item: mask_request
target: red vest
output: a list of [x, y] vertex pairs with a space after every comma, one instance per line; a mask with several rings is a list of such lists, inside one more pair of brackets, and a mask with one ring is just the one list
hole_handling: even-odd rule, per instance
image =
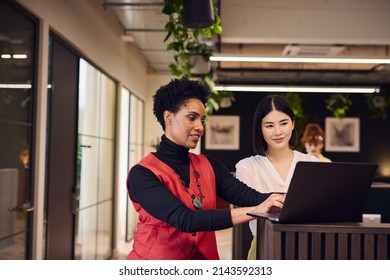
[[[215, 232], [202, 232], [186, 233], [150, 215], [144, 210], [140, 204], [132, 202], [139, 215], [138, 229], [134, 236], [133, 250], [129, 254], [127, 259], [174, 260], [208, 259], [219, 260]], [[179, 178], [170, 167], [163, 163], [151, 153], [138, 163], [151, 170], [166, 187], [189, 208], [195, 210], [190, 195], [185, 191]], [[202, 210], [216, 208], [216, 198], [215, 175], [209, 162], [205, 156], [189, 153], [190, 158], [200, 175], [201, 190], [205, 197], [202, 201]], [[193, 175], [192, 167], [190, 167], [190, 184], [189, 191], [195, 195], [199, 194], [196, 181]]]

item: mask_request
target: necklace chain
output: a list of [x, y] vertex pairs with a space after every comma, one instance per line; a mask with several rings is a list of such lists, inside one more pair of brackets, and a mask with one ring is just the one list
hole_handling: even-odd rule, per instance
[[189, 158], [193, 171], [193, 175], [196, 181], [197, 187], [199, 192], [198, 196], [189, 192], [189, 186], [187, 187], [184, 180], [176, 169], [172, 166], [166, 162], [165, 162], [174, 172], [178, 177], [182, 185], [184, 190], [189, 194], [192, 199], [193, 206], [194, 206], [196, 210], [198, 210], [202, 208], [202, 201], [205, 197], [202, 192], [201, 189], [201, 185], [199, 181], [200, 176], [199, 172], [195, 169], [193, 162]]
[[[202, 207], [202, 201], [205, 197], [202, 192], [201, 189], [201, 185], [199, 181], [200, 175], [196, 169], [195, 168], [190, 158], [190, 162], [193, 169], [193, 177], [194, 175], [199, 193], [198, 197], [193, 194], [192, 195], [190, 194], [193, 199], [193, 204], [196, 209], [201, 209]], [[185, 188], [188, 193], [189, 193], [188, 189], [186, 188]]]

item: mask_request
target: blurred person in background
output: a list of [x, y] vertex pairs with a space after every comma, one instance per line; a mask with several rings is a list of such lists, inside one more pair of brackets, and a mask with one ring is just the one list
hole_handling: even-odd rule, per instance
[[312, 123], [308, 123], [306, 127], [303, 135], [301, 139], [302, 144], [304, 145], [307, 153], [313, 155], [323, 162], [331, 162], [331, 160], [323, 155], [322, 152], [324, 145], [325, 134], [323, 130], [320, 125]]

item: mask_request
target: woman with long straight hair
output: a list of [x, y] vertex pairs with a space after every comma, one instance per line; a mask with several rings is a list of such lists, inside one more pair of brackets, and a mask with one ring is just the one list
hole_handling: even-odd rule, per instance
[[[255, 155], [240, 160], [236, 165], [236, 177], [249, 186], [261, 192], [275, 192], [286, 193], [294, 172], [295, 166], [298, 161], [319, 161], [316, 157], [294, 150], [297, 138], [295, 126], [295, 117], [292, 109], [288, 102], [280, 96], [276, 95], [270, 95], [262, 98], [258, 104], [253, 117], [252, 136], [253, 148]], [[257, 224], [255, 219], [249, 223], [253, 238], [248, 255], [248, 259], [256, 259], [256, 230]]]

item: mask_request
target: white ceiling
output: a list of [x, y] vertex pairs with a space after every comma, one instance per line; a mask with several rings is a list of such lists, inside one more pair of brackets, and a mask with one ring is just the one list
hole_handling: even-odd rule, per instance
[[[222, 36], [216, 40], [216, 53], [271, 55], [277, 56], [288, 55], [306, 55], [310, 52], [317, 56], [389, 57], [390, 35], [390, 1], [386, 0], [279, 0], [220, 0], [219, 7], [223, 31]], [[357, 84], [366, 85], [390, 83], [390, 68], [379, 65], [335, 65], [292, 63], [285, 64], [255, 63], [213, 63], [213, 70], [218, 83], [252, 83], [275, 84], [287, 83], [306, 84], [314, 83], [329, 84]], [[164, 74], [169, 73], [168, 65], [174, 62], [172, 52], [166, 51], [166, 43], [163, 42], [166, 35], [164, 27], [169, 18], [160, 12], [165, 1], [161, 0], [108, 0], [103, 2], [104, 9], [113, 9], [123, 28], [123, 40], [130, 40], [139, 47], [140, 51], [149, 61], [151, 72]]]

